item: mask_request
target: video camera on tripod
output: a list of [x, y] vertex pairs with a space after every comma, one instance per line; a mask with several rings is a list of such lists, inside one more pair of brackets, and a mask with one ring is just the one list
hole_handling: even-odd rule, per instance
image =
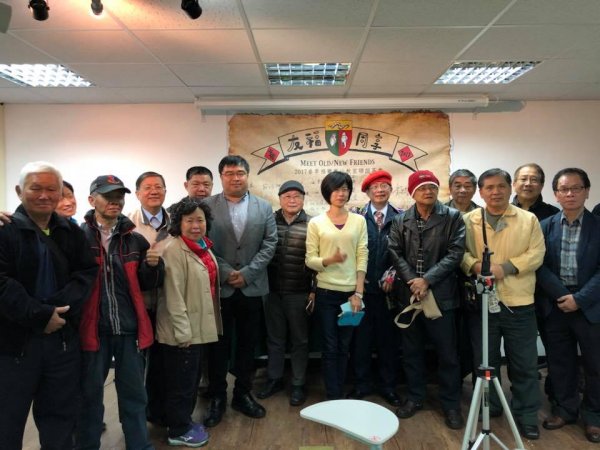
[[[480, 296], [485, 292], [487, 293], [488, 309], [489, 313], [498, 313], [501, 311], [498, 298], [494, 288], [494, 280], [495, 278], [491, 271], [491, 256], [493, 253], [489, 249], [487, 238], [485, 219], [485, 211], [482, 207], [482, 230], [484, 247], [482, 256], [481, 271], [477, 278], [477, 292]], [[486, 296], [482, 296], [482, 301], [486, 300]]]

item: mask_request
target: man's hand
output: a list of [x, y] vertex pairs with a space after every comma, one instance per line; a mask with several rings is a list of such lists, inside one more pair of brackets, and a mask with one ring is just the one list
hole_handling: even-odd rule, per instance
[[386, 281], [384, 281], [381, 286], [381, 290], [382, 288], [383, 292], [388, 293], [392, 292], [393, 285], [394, 284]]
[[559, 309], [566, 313], [577, 311], [579, 308], [572, 294], [568, 294], [561, 297], [557, 299], [557, 305]]
[[337, 247], [336, 252], [331, 256], [323, 260], [324, 266], [328, 266], [333, 264], [342, 263], [347, 259], [347, 254], [342, 252], [341, 251], [339, 247]]
[[1, 227], [5, 224], [11, 223], [11, 219], [12, 215], [10, 212], [3, 211], [5, 212], [0, 212], [0, 227]]
[[155, 267], [158, 265], [160, 258], [159, 253], [158, 251], [154, 249], [155, 245], [154, 243], [147, 252], [146, 255], [146, 263], [148, 266]]
[[229, 275], [227, 281], [227, 283], [231, 285], [232, 287], [237, 288], [239, 289], [244, 287], [245, 285], [245, 280], [241, 272], [239, 271], [232, 271]]
[[425, 296], [429, 287], [429, 283], [426, 279], [422, 278], [416, 278], [409, 280], [407, 284], [408, 284], [412, 293], [417, 296], [419, 300]]
[[494, 276], [496, 280], [501, 280], [503, 279], [505, 275], [504, 270], [502, 266], [498, 264], [491, 264], [490, 270]]
[[60, 314], [66, 313], [71, 307], [67, 305], [68, 306], [55, 307], [54, 311], [44, 330], [44, 333], [49, 334], [54, 332], [62, 328], [66, 323], [65, 319], [61, 318]]

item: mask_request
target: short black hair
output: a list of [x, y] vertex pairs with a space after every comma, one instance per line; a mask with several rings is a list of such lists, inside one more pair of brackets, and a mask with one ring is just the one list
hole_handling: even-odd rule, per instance
[[562, 176], [567, 175], [578, 175], [581, 179], [584, 185], [584, 188], [587, 189], [591, 187], [590, 180], [587, 173], [583, 169], [577, 168], [564, 168], [557, 172], [552, 181], [552, 188], [555, 193], [558, 188], [558, 181]]
[[333, 192], [338, 189], [346, 185], [349, 191], [348, 199], [352, 195], [353, 185], [352, 179], [348, 173], [339, 171], [333, 171], [324, 177], [321, 183], [321, 192], [323, 197], [328, 204], [331, 204], [330, 198]]
[[186, 172], [186, 181], [189, 181], [193, 176], [198, 175], [208, 175], [212, 181], [213, 179], [213, 175], [211, 170], [203, 166], [191, 166]]
[[136, 191], [138, 191], [142, 182], [147, 178], [150, 177], [158, 177], [162, 180], [163, 186], [165, 189], [166, 187], [166, 183], [163, 176], [160, 174], [156, 172], [152, 171], [148, 171], [143, 173], [137, 178], [136, 183]]
[[533, 167], [538, 173], [538, 175], [540, 179], [540, 184], [544, 185], [545, 181], [545, 174], [541, 166], [536, 163], [528, 163], [520, 166], [515, 170], [514, 175], [514, 179], [516, 180], [520, 171], [521, 170], [526, 167]]
[[474, 186], [475, 185], [477, 184], [477, 179], [473, 172], [467, 169], [458, 169], [451, 174], [449, 180], [449, 186], [451, 186], [454, 181], [457, 177], [468, 177]]
[[247, 172], [251, 171], [250, 170], [248, 162], [242, 156], [236, 155], [229, 155], [221, 159], [218, 167], [219, 173], [221, 175], [225, 166], [243, 166], [246, 171]]
[[477, 183], [479, 189], [482, 188], [486, 179], [496, 176], [500, 176], [504, 178], [508, 185], [511, 186], [512, 182], [510, 174], [506, 171], [502, 169], [498, 168], [495, 168], [484, 171], [480, 176]]
[[71, 183], [67, 182], [68, 181], [63, 180], [63, 189], [64, 187], [68, 188], [74, 195], [74, 189]]
[[188, 215], [194, 212], [199, 207], [204, 213], [206, 221], [206, 228], [208, 233], [211, 225], [212, 217], [210, 207], [203, 202], [197, 202], [186, 197], [168, 208], [170, 215], [171, 222], [168, 231], [173, 236], [181, 236], [181, 223], [183, 215]]

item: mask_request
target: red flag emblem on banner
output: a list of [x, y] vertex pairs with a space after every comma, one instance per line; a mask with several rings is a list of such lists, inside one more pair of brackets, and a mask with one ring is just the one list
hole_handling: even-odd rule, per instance
[[276, 161], [280, 153], [279, 151], [274, 148], [270, 146], [269, 146], [265, 152], [264, 157], [272, 162]]
[[406, 146], [400, 150], [400, 158], [402, 162], [404, 162], [414, 157], [414, 155], [409, 146]]

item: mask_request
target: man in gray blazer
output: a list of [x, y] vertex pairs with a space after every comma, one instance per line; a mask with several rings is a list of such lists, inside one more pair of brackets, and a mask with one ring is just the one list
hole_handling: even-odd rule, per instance
[[261, 418], [266, 414], [265, 409], [255, 401], [251, 394], [254, 358], [254, 350], [258, 340], [262, 310], [262, 296], [268, 294], [269, 286], [266, 268], [275, 253], [277, 242], [277, 230], [271, 206], [268, 202], [248, 192], [249, 165], [242, 156], [232, 155], [223, 158], [219, 164], [219, 172], [224, 192], [203, 200], [211, 209], [213, 218], [208, 235], [214, 243], [213, 250], [218, 260], [221, 289], [221, 311], [223, 322], [223, 335], [219, 337], [219, 341], [208, 345], [209, 386], [208, 393], [210, 403], [204, 425], [208, 427], [216, 426], [221, 420], [226, 408], [227, 373], [234, 325], [236, 334], [235, 359], [232, 371], [236, 378], [231, 407], [250, 417]]

